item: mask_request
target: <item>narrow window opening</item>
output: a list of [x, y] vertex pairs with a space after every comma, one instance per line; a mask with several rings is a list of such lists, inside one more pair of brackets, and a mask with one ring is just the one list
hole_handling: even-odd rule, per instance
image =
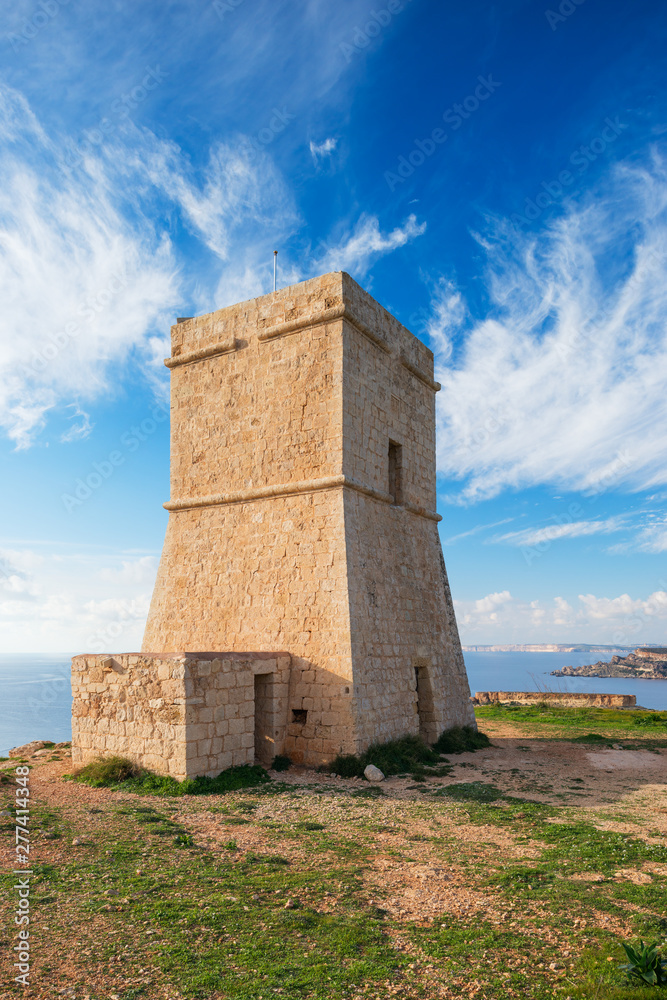
[[307, 721], [307, 710], [301, 709], [292, 709], [292, 722], [299, 724], [305, 724]]
[[388, 451], [388, 491], [392, 499], [393, 505], [400, 505], [403, 501], [402, 478], [402, 445], [390, 440]]

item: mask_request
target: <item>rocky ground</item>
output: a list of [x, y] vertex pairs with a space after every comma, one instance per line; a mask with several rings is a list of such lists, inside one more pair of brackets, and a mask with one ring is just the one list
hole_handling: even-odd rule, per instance
[[[377, 785], [298, 768], [272, 775], [272, 783], [221, 796], [166, 798], [91, 787], [64, 779], [73, 768], [64, 745], [1, 764], [3, 808], [16, 799], [15, 766], [27, 759], [31, 796], [32, 941], [31, 986], [14, 986], [10, 968], [4, 974], [0, 996], [79, 1000], [179, 1000], [190, 997], [373, 1000], [384, 998], [612, 998], [644, 996], [622, 980], [620, 941], [665, 934], [667, 905], [667, 739], [611, 737], [600, 745], [541, 736], [533, 723], [528, 730], [517, 717], [510, 722], [483, 721], [494, 745], [485, 750], [450, 757], [451, 773], [435, 779], [390, 778]], [[1, 814], [3, 945], [13, 946], [15, 823], [11, 811]]]
[[667, 659], [663, 660], [646, 659], [632, 653], [625, 657], [613, 656], [610, 661], [599, 661], [594, 664], [579, 666], [566, 666], [559, 670], [551, 671], [551, 676], [568, 676], [627, 677], [647, 679], [667, 679]]

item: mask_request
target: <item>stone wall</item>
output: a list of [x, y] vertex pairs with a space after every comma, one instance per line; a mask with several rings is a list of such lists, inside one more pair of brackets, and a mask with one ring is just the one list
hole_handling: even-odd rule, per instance
[[418, 731], [434, 739], [446, 726], [475, 722], [437, 528], [435, 462], [435, 409], [432, 353], [344, 272], [336, 272], [178, 324], [171, 329], [172, 447], [170, 518], [143, 644], [144, 651], [285, 649], [292, 655], [284, 749], [295, 762], [317, 764], [341, 752], [360, 752], [372, 741]]
[[286, 730], [290, 656], [283, 653], [231, 653], [82, 655], [72, 658], [72, 755], [74, 763], [83, 764], [99, 756], [115, 754], [125, 756], [158, 773], [181, 779], [201, 774], [213, 776], [228, 767], [255, 762], [256, 756], [268, 765], [275, 754], [283, 751]]
[[636, 697], [631, 695], [603, 694], [591, 693], [549, 692], [497, 692], [476, 692], [473, 700], [474, 704], [482, 705], [495, 704], [537, 704], [542, 703], [555, 704], [567, 707], [594, 707], [631, 708], [636, 706]]

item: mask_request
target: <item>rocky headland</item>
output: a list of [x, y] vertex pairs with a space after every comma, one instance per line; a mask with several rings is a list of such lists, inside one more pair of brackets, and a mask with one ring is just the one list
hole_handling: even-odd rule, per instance
[[645, 679], [667, 679], [667, 649], [652, 650], [636, 650], [626, 656], [615, 655], [608, 661], [599, 661], [593, 664], [581, 666], [566, 666], [559, 670], [551, 671], [551, 676], [578, 677], [586, 676], [595, 677], [625, 677]]

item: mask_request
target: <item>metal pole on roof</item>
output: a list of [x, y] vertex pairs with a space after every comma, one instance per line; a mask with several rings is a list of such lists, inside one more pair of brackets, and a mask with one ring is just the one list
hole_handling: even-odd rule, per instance
[[273, 252], [274, 256], [274, 271], [273, 290], [275, 293], [276, 289], [276, 266], [278, 250], [274, 250]]

